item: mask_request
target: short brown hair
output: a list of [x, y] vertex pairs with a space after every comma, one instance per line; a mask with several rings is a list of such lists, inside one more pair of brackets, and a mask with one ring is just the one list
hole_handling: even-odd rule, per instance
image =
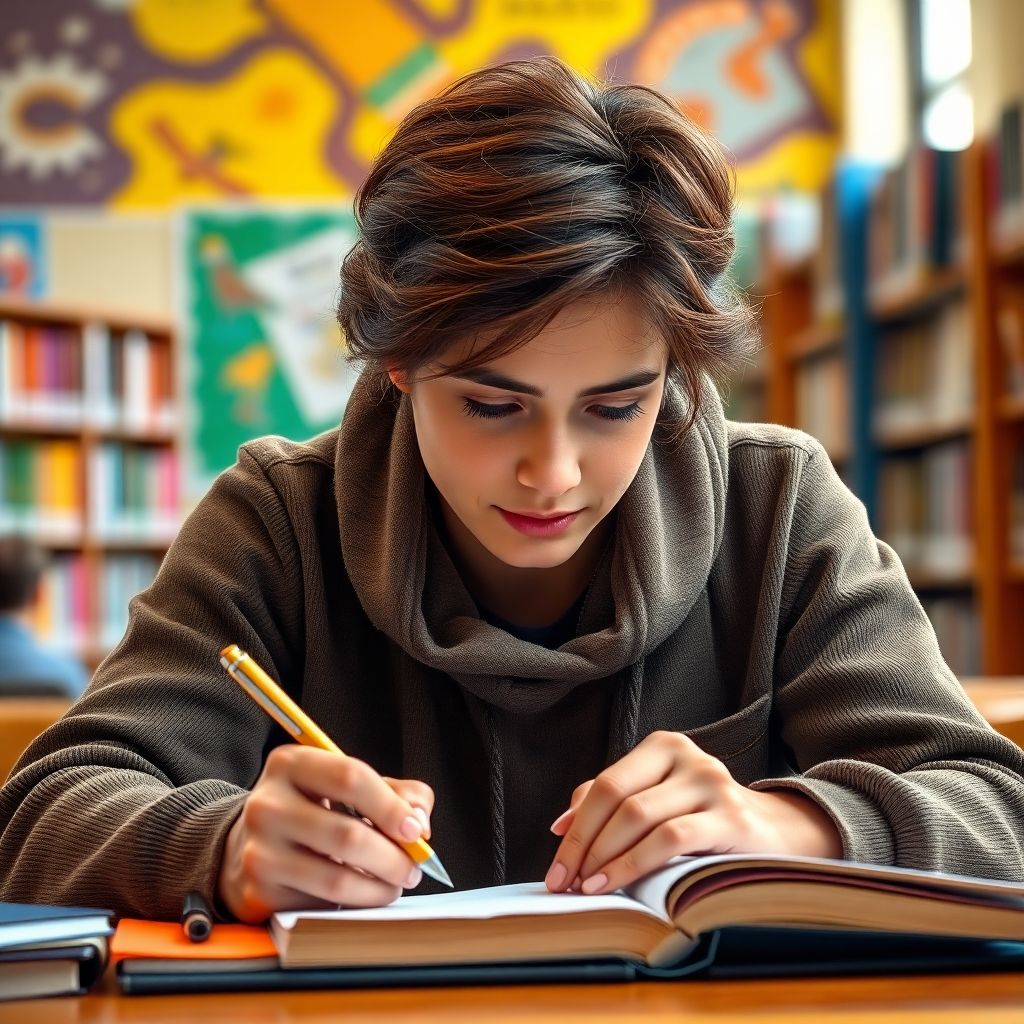
[[670, 372], [680, 378], [691, 403], [684, 430], [698, 413], [702, 372], [720, 382], [753, 347], [753, 314], [730, 292], [723, 276], [736, 247], [731, 222], [735, 184], [730, 166], [719, 143], [656, 90], [636, 85], [594, 84], [552, 56], [500, 64], [468, 74], [407, 114], [355, 195], [360, 238], [343, 261], [338, 317], [352, 355], [379, 370], [415, 371], [437, 361], [454, 340], [489, 331], [489, 340], [444, 372], [474, 368], [517, 348], [532, 339], [569, 303], [611, 289], [630, 288], [668, 343]]
[[12, 612], [24, 609], [33, 601], [46, 564], [46, 556], [37, 545], [24, 536], [13, 535], [0, 538], [0, 612]]

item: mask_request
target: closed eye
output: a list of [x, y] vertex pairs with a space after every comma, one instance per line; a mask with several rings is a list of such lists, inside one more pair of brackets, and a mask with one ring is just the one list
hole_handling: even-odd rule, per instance
[[[470, 416], [495, 419], [508, 417], [521, 409], [517, 403], [492, 404], [478, 402], [469, 398], [463, 398], [464, 412]], [[632, 420], [643, 414], [643, 407], [637, 401], [625, 406], [609, 406], [597, 405], [589, 407], [591, 412], [598, 418], [610, 421], [623, 421]]]

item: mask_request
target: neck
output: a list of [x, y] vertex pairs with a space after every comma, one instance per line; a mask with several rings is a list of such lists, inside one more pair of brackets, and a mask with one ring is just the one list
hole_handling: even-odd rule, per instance
[[596, 527], [570, 559], [560, 565], [548, 568], [522, 568], [508, 565], [493, 556], [462, 523], [444, 500], [439, 496], [442, 521], [450, 554], [467, 588], [476, 602], [506, 621], [521, 627], [543, 627], [558, 621], [581, 595], [589, 583], [613, 526], [613, 516], [608, 516]]

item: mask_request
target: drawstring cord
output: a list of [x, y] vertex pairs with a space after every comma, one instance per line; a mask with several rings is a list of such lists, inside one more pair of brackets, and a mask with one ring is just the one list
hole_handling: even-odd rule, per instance
[[490, 805], [492, 828], [492, 851], [494, 863], [494, 885], [504, 885], [506, 874], [505, 810], [503, 752], [494, 707], [488, 704], [485, 708], [489, 742], [490, 782]]

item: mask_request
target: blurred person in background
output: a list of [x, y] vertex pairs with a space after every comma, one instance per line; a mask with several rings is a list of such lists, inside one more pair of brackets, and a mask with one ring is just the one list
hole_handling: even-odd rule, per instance
[[21, 536], [0, 537], [0, 696], [65, 693], [73, 699], [81, 695], [88, 683], [88, 674], [83, 666], [73, 658], [45, 647], [32, 629], [33, 612], [38, 599], [46, 562], [45, 553], [28, 538]]

